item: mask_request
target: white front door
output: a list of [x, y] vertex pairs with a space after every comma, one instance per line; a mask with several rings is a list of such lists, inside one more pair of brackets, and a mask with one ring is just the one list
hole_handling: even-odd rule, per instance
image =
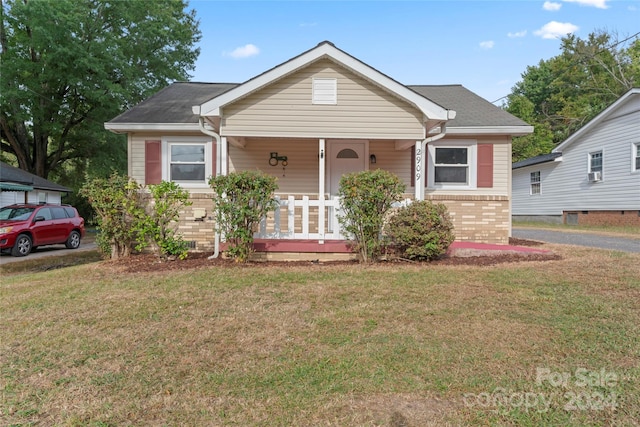
[[329, 145], [329, 158], [328, 177], [327, 181], [328, 187], [328, 191], [332, 197], [338, 194], [340, 178], [345, 174], [362, 171], [367, 169], [367, 161], [368, 141], [328, 141]]

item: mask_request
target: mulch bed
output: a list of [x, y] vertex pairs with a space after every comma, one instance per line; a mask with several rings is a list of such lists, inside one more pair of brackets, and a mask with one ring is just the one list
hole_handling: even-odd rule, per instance
[[[160, 261], [154, 254], [138, 254], [130, 257], [107, 262], [109, 265], [127, 273], [174, 271], [189, 270], [216, 267], [217, 268], [245, 268], [258, 267], [262, 269], [286, 266], [337, 265], [355, 265], [357, 261], [319, 262], [302, 261], [296, 262], [281, 262], [277, 261], [261, 262], [250, 262], [243, 264], [239, 264], [232, 260], [222, 258], [208, 259], [211, 253], [190, 253], [186, 260]], [[559, 255], [552, 253], [520, 253], [493, 251], [489, 255], [485, 250], [480, 256], [466, 256], [462, 257], [446, 255], [439, 259], [427, 262], [414, 262], [401, 260], [383, 261], [387, 264], [408, 265], [461, 265], [486, 266], [525, 261], [549, 261], [562, 259]], [[519, 246], [539, 246], [543, 243], [520, 239], [510, 239], [510, 245]]]

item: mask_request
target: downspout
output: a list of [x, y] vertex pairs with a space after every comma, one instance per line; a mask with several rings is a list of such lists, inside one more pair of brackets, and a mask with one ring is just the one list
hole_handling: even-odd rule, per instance
[[[220, 173], [220, 163], [222, 154], [221, 151], [220, 135], [213, 131], [205, 128], [204, 119], [201, 115], [199, 118], [199, 128], [201, 132], [205, 134], [213, 137], [216, 141], [216, 167], [215, 176], [218, 176]], [[216, 230], [214, 232], [214, 254], [207, 259], [214, 259], [219, 256], [220, 242], [220, 234], [216, 226]]]
[[[436, 141], [442, 138], [446, 135], [446, 122], [441, 124], [439, 133], [435, 135], [425, 138], [422, 142], [421, 146], [421, 150], [424, 154], [422, 157], [422, 170], [425, 170], [426, 166], [424, 163], [428, 161], [427, 149], [427, 145], [432, 142]], [[423, 182], [419, 185], [422, 187], [422, 191], [418, 192], [420, 198], [424, 201], [426, 185], [424, 184], [425, 180], [420, 180]]]

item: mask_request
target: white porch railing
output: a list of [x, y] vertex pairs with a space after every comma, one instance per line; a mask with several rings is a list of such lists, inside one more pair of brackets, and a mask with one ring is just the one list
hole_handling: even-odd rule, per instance
[[319, 199], [312, 199], [306, 195], [297, 199], [292, 194], [287, 197], [275, 196], [281, 206], [261, 221], [259, 231], [254, 234], [254, 238], [267, 239], [312, 240], [345, 240], [345, 236], [341, 234], [340, 225], [338, 219], [340, 208], [339, 198]]
[[[336, 197], [324, 199], [312, 199], [307, 195], [297, 198], [292, 195], [287, 196], [275, 196], [281, 206], [260, 222], [259, 232], [254, 233], [254, 238], [267, 239], [300, 240], [317, 240], [322, 243], [326, 240], [346, 240], [346, 236], [342, 232], [339, 220], [340, 210], [340, 199]], [[405, 206], [413, 201], [410, 199], [406, 199], [394, 204], [394, 207]]]

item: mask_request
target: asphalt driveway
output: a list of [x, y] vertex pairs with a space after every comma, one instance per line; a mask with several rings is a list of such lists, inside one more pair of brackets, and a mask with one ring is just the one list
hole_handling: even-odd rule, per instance
[[637, 238], [627, 237], [620, 237], [593, 233], [573, 232], [555, 230], [528, 228], [522, 228], [514, 227], [512, 231], [513, 237], [523, 239], [540, 241], [550, 243], [574, 245], [592, 247], [601, 249], [614, 250], [626, 252], [640, 253], [640, 233]]
[[92, 242], [86, 243], [82, 242], [79, 248], [72, 250], [66, 248], [64, 244], [39, 247], [36, 250], [25, 257], [14, 257], [7, 253], [0, 253], [0, 265], [27, 260], [32, 260], [46, 257], [67, 255], [76, 252], [88, 251], [97, 249], [96, 243]]

